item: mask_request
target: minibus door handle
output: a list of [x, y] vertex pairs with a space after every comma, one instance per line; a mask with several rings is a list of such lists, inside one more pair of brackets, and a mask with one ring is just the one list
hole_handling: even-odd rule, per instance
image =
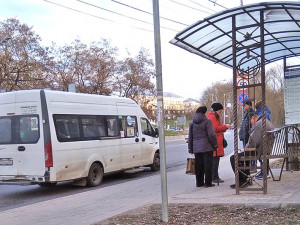
[[18, 151], [25, 151], [25, 147], [23, 146], [18, 146]]
[[144, 138], [142, 138], [143, 143], [146, 139]]

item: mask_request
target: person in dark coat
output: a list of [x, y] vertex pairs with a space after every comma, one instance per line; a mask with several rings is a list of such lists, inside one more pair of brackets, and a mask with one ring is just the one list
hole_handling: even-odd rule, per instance
[[[211, 187], [216, 186], [212, 182], [213, 151], [215, 151], [218, 147], [217, 143], [217, 139], [214, 128], [213, 129], [212, 122], [204, 115], [207, 111], [207, 106], [200, 106], [197, 110], [190, 124], [189, 129], [189, 136], [188, 145], [189, 153], [195, 154], [195, 164], [196, 186], [199, 187], [205, 186], [206, 187]], [[205, 177], [205, 182], [203, 181]]]
[[243, 143], [243, 148], [248, 142], [248, 138], [249, 140], [251, 126], [250, 119], [254, 114], [254, 110], [252, 108], [252, 104], [251, 100], [247, 99], [245, 100], [244, 101], [244, 108], [243, 117], [240, 125], [239, 136], [240, 141], [244, 142]]

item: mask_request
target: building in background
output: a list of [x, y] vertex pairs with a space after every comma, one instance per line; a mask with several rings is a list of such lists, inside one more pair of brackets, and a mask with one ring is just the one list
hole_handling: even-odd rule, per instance
[[[164, 107], [165, 121], [167, 125], [168, 120], [175, 120], [179, 117], [186, 116], [188, 120], [192, 118], [189, 118], [194, 114], [196, 109], [200, 106], [200, 102], [194, 99], [190, 98], [184, 100], [184, 98], [178, 95], [174, 94], [170, 92], [164, 92]], [[150, 95], [142, 95], [144, 96], [140, 96], [140, 98], [141, 106], [147, 115], [153, 122], [156, 120], [157, 106], [157, 101], [156, 96]]]
[[200, 102], [194, 99], [190, 98], [187, 99], [183, 101], [185, 108], [198, 108], [200, 106]]

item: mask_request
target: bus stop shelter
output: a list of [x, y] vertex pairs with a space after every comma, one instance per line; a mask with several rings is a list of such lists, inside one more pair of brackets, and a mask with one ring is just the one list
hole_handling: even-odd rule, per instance
[[[235, 164], [237, 169], [238, 140], [237, 133], [237, 95], [238, 91], [253, 88], [260, 88], [263, 108], [263, 160], [266, 161], [266, 127], [265, 86], [265, 65], [280, 60], [284, 59], [284, 68], [287, 69], [286, 59], [292, 57], [296, 57], [300, 55], [300, 2], [264, 2], [261, 3], [246, 5], [230, 9], [217, 13], [193, 24], [184, 30], [178, 33], [170, 43], [182, 48], [192, 53], [196, 54], [213, 62], [232, 68], [233, 72], [233, 101], [234, 123], [234, 144]], [[267, 194], [267, 178], [264, 175], [262, 193]], [[239, 78], [247, 80], [241, 87], [236, 85]], [[238, 172], [236, 171], [236, 191], [238, 195], [241, 188], [238, 188]], [[267, 168], [266, 162], [263, 166], [263, 173], [266, 174]]]

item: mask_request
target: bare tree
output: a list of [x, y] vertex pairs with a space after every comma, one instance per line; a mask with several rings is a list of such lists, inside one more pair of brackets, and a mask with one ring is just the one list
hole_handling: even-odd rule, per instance
[[[284, 111], [284, 91], [283, 72], [283, 68], [279, 66], [275, 66], [268, 70], [266, 74], [266, 102], [267, 106], [271, 109], [271, 113], [272, 121], [275, 126], [280, 126], [284, 125], [285, 112]], [[213, 102], [217, 101], [223, 104], [227, 102], [233, 103], [237, 99], [232, 99], [232, 82], [225, 83], [217, 82], [211, 85], [211, 86], [206, 88], [203, 93], [201, 99], [201, 104], [209, 107]], [[249, 94], [249, 99], [253, 100], [254, 103], [262, 99], [261, 87], [252, 88], [247, 89], [247, 93]], [[249, 79], [249, 84], [257, 84], [261, 82], [259, 73], [258, 75]], [[238, 107], [238, 111], [237, 114], [239, 123], [242, 113], [242, 107]], [[229, 108], [225, 115], [233, 115]], [[239, 90], [236, 91], [239, 93]]]
[[[93, 42], [88, 46], [77, 39], [69, 45], [60, 47], [53, 43], [51, 47], [42, 47], [40, 44], [41, 38], [33, 32], [31, 28], [15, 19], [9, 19], [0, 23], [0, 88], [7, 90], [5, 91], [50, 87], [54, 89], [67, 91], [69, 84], [75, 83], [76, 89], [80, 92], [107, 95], [116, 94], [120, 96], [128, 97], [138, 102], [139, 97], [143, 95], [154, 95], [155, 89], [155, 85], [151, 81], [154, 77], [154, 64], [147, 49], [141, 48], [137, 56], [133, 57], [129, 56], [121, 61], [117, 59], [118, 48], [112, 46], [108, 40], [102, 39], [98, 42]], [[144, 109], [150, 115], [153, 111]], [[6, 44], [1, 40], [9, 40]]]
[[79, 40], [75, 40], [70, 46], [66, 45], [62, 47], [52, 46], [53, 52], [53, 56], [55, 59], [55, 69], [57, 88], [63, 90], [67, 90], [69, 84], [75, 83], [78, 91], [86, 93], [110, 95], [113, 90], [113, 75], [116, 73], [115, 68], [115, 64], [117, 52], [117, 48], [111, 46], [107, 40], [103, 39], [99, 42], [93, 42], [90, 47], [83, 43]]
[[[231, 103], [232, 101], [232, 82], [227, 82], [225, 83], [221, 82], [218, 82], [214, 83], [205, 89], [200, 100], [202, 105], [206, 105], [208, 108], [209, 109], [213, 102], [219, 102], [222, 104], [229, 102]], [[227, 105], [223, 106], [226, 107], [226, 106]]]
[[279, 91], [279, 92], [283, 90], [284, 89], [284, 85], [283, 66], [282, 66], [277, 65], [269, 69], [266, 74], [266, 83], [267, 83], [269, 88], [273, 91]]
[[271, 109], [272, 113], [271, 115], [273, 120], [272, 122], [277, 126], [281, 126], [285, 124], [285, 120], [284, 99], [284, 81], [283, 70], [283, 66], [279, 66], [277, 65], [268, 70], [266, 74], [266, 81], [267, 85], [266, 94], [267, 104], [270, 109]]
[[146, 49], [142, 48], [139, 52], [137, 56], [133, 58], [128, 56], [124, 61], [119, 61], [119, 73], [115, 76], [116, 80], [116, 83], [114, 91], [120, 95], [118, 96], [128, 97], [137, 101], [138, 101], [139, 95], [144, 95], [153, 94], [155, 87], [151, 80], [154, 76], [154, 71], [153, 67], [154, 65], [153, 61], [150, 57], [150, 55]]
[[31, 28], [24, 24], [22, 24], [16, 19], [12, 18], [0, 23], [0, 39], [2, 40], [5, 38], [10, 39], [5, 43], [1, 43], [0, 50], [0, 84], [2, 89], [9, 91], [23, 89], [43, 88], [51, 85], [50, 69], [53, 61], [48, 57], [48, 48], [43, 48], [40, 44], [41, 38], [33, 32]]
[[114, 82], [114, 76], [117, 72], [116, 61], [117, 53], [118, 49], [116, 47], [112, 47], [107, 40], [103, 39], [102, 42], [94, 42], [89, 50], [90, 54], [91, 54], [90, 59], [90, 65], [92, 74], [89, 80], [92, 92], [90, 93], [109, 95], [113, 93]]

